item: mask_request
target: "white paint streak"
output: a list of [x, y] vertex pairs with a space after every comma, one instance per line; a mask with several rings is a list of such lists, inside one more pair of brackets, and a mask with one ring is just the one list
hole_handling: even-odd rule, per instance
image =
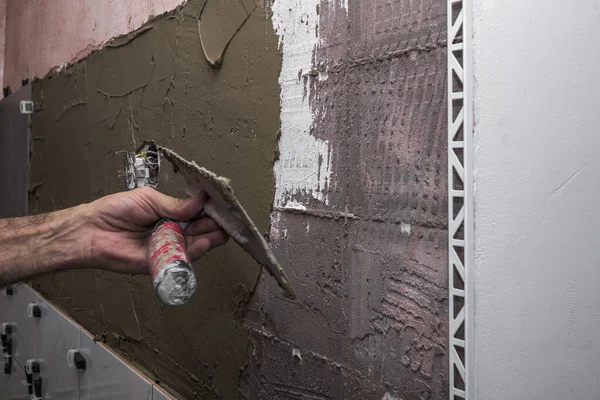
[[301, 353], [299, 349], [293, 348], [292, 351], [292, 356], [300, 361], [302, 361], [302, 358]]
[[292, 210], [306, 210], [306, 207], [302, 204], [294, 200], [289, 200], [291, 201], [288, 201], [283, 209]]
[[270, 241], [275, 242], [279, 241], [281, 239], [281, 235], [282, 231], [280, 228], [281, 220], [281, 212], [276, 211], [271, 213], [271, 217], [270, 238], [269, 236]]
[[406, 235], [410, 235], [411, 231], [411, 225], [407, 223], [401, 223], [400, 227], [401, 233], [408, 234]]
[[331, 161], [328, 141], [318, 139], [310, 134], [316, 116], [309, 103], [311, 72], [313, 68], [313, 59], [314, 51], [319, 42], [317, 25], [319, 20], [317, 9], [320, 0], [276, 0], [272, 7], [273, 12], [272, 21], [279, 38], [279, 44], [283, 52], [282, 68], [279, 80], [281, 87], [281, 135], [279, 143], [280, 158], [275, 165], [276, 186], [275, 207], [285, 207], [291, 201], [307, 201], [310, 197], [327, 203], [326, 191], [331, 171]]
[[344, 9], [347, 13], [348, 11], [348, 0], [340, 0], [341, 5]]

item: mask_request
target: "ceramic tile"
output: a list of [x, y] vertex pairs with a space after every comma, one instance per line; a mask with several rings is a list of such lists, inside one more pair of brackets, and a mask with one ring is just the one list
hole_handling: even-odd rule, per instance
[[176, 400], [176, 399], [168, 394], [165, 390], [161, 388], [157, 385], [153, 385], [153, 395], [152, 400]]
[[3, 364], [0, 373], [0, 399], [5, 400], [28, 400], [29, 398], [28, 389], [25, 383], [26, 375], [17, 363], [12, 363], [11, 374], [5, 374]]
[[12, 334], [13, 342], [13, 353], [17, 363], [24, 367], [27, 360], [36, 357], [37, 351], [37, 337], [39, 320], [35, 318], [30, 318], [27, 314], [28, 305], [38, 303], [38, 296], [26, 285], [20, 285], [14, 288], [14, 295], [9, 297], [14, 298], [14, 305], [9, 311], [9, 315], [8, 319], [16, 324], [16, 331]]
[[15, 315], [17, 311], [21, 306], [21, 302], [25, 301], [25, 298], [28, 298], [32, 296], [36, 297], [36, 295], [27, 285], [21, 284], [17, 284], [15, 285], [11, 285], [13, 294], [9, 296], [6, 292], [6, 288], [2, 288], [0, 291], [0, 321], [5, 322], [10, 318]]
[[0, 398], [5, 399], [23, 399], [28, 398], [28, 390], [25, 384], [25, 376], [23, 367], [27, 359], [35, 356], [36, 351], [37, 329], [36, 321], [28, 318], [26, 312], [28, 303], [37, 302], [37, 297], [30, 288], [25, 285], [13, 285], [13, 295], [7, 295], [5, 290], [2, 290], [0, 296], [0, 323], [9, 323], [13, 324], [14, 329], [10, 336], [12, 340], [12, 350], [13, 356], [10, 375], [4, 373], [5, 358], [1, 357], [0, 368]]
[[81, 350], [86, 359], [86, 369], [81, 374], [79, 400], [98, 400], [102, 399], [123, 400], [127, 399], [152, 400], [152, 384], [101, 344], [94, 342], [92, 336], [88, 333], [81, 330]]
[[43, 397], [52, 398], [52, 400], [69, 400], [76, 399], [79, 382], [79, 371], [67, 365], [67, 350], [79, 348], [80, 328], [41, 297], [39, 298], [42, 315], [38, 322], [37, 358], [41, 359], [41, 372]]

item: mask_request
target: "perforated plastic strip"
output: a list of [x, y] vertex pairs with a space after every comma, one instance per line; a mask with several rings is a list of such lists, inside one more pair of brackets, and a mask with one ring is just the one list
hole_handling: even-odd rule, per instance
[[473, 358], [472, 340], [473, 330], [473, 299], [472, 294], [473, 276], [473, 235], [474, 231], [473, 210], [473, 156], [472, 130], [473, 124], [471, 54], [471, 0], [448, 0], [448, 169], [449, 235], [449, 379], [450, 388], [449, 395], [450, 400], [474, 399]]

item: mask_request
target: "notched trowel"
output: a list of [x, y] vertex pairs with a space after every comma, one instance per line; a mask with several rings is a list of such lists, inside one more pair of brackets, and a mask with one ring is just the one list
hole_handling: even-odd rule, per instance
[[[276, 259], [270, 247], [235, 196], [229, 180], [182, 158], [172, 150], [157, 145], [153, 142], [146, 141], [132, 153], [125, 153], [125, 175], [126, 188], [130, 190], [138, 187], [149, 186], [156, 189], [158, 185], [158, 178], [162, 155], [173, 164], [175, 170], [181, 173], [193, 192], [206, 192], [209, 198], [205, 204], [203, 212], [212, 219], [222, 228], [243, 248], [271, 273], [283, 290], [285, 297], [295, 299], [295, 295], [283, 269]], [[180, 305], [186, 303], [192, 296], [196, 288], [195, 275], [185, 248], [185, 232], [188, 222], [162, 219], [155, 227], [149, 238], [149, 261], [150, 271], [158, 297], [167, 305]]]
[[229, 179], [217, 175], [193, 162], [189, 162], [170, 149], [158, 145], [158, 150], [166, 159], [172, 163], [176, 171], [182, 174], [187, 183], [193, 190], [206, 192], [209, 198], [204, 207], [204, 212], [229, 234], [232, 238], [258, 262], [268, 270], [283, 290], [285, 296], [295, 300], [295, 295], [283, 269], [275, 257], [270, 247], [240, 203], [235, 196]]
[[[169, 219], [162, 219], [156, 224], [149, 237], [148, 244], [149, 251], [148, 262], [151, 275], [157, 296], [167, 305], [180, 305], [189, 301], [197, 286], [194, 272], [185, 247], [185, 232], [188, 222], [173, 221]], [[155, 142], [144, 141], [134, 152], [126, 152], [124, 158], [125, 170], [121, 172], [125, 179], [125, 185], [127, 190], [148, 186], [157, 189], [161, 158]]]

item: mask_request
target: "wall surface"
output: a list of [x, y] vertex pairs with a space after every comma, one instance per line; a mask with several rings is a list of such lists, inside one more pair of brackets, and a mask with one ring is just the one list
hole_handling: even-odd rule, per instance
[[600, 58], [600, 5], [596, 1], [556, 0], [545, 2], [544, 6], [522, 1], [495, 2], [475, 0], [473, 10], [474, 49], [475, 177], [475, 377], [477, 399], [596, 399], [600, 388], [600, 346], [600, 316], [598, 283], [600, 279], [600, 218], [597, 211], [600, 200], [599, 124]]
[[[294, 302], [284, 298], [273, 280], [259, 269], [233, 242], [202, 259], [195, 268], [201, 285], [191, 303], [178, 309], [160, 307], [147, 277], [124, 277], [96, 271], [70, 271], [35, 280], [35, 287], [68, 311], [80, 323], [185, 398], [304, 399], [439, 399], [447, 397], [447, 336], [446, 15], [445, 3], [435, 0], [404, 1], [336, 0], [216, 1], [196, 0], [109, 44], [73, 66], [33, 84], [37, 108], [32, 124], [32, 211], [41, 212], [70, 206], [123, 189], [121, 159], [114, 151], [134, 148], [139, 141], [150, 137], [222, 175], [230, 177], [239, 199], [269, 238], [299, 297]], [[161, 190], [182, 196], [183, 182], [165, 166], [161, 178]], [[217, 60], [225, 48], [221, 69], [212, 69], [207, 60]]]
[[[123, 169], [123, 155], [115, 152], [135, 149], [143, 139], [152, 139], [220, 174], [232, 178], [237, 196], [262, 232], [267, 233], [275, 186], [273, 165], [280, 121], [280, 109], [278, 77], [281, 59], [268, 8], [232, 0], [227, 2], [212, 1], [201, 13], [203, 1], [191, 1], [174, 12], [160, 17], [131, 34], [120, 38], [59, 73], [33, 83], [33, 97], [37, 108], [32, 120], [31, 173], [32, 187], [37, 187], [30, 197], [30, 211], [36, 213], [73, 206], [124, 189], [124, 178], [117, 172]], [[147, 276], [124, 276], [98, 271], [73, 270], [36, 279], [33, 286], [62, 307], [78, 322], [145, 370], [157, 380], [170, 386], [187, 399], [236, 398], [240, 372], [247, 363], [248, 333], [241, 321], [242, 308], [255, 287], [260, 269], [234, 242], [225, 247], [211, 252], [196, 263], [197, 291], [191, 302], [181, 307], [164, 307], [154, 293], [151, 281]], [[165, 163], [161, 172], [160, 191], [183, 197], [185, 182]], [[206, 60], [202, 50], [201, 38], [207, 48], [217, 50], [231, 39], [220, 69], [213, 69]], [[204, 19], [219, 25], [219, 29], [205, 29]]]
[[[7, 0], [0, 0], [0, 88], [4, 88], [3, 82], [5, 59], [5, 36], [6, 18]], [[2, 96], [1, 92], [0, 96]]]
[[31, 86], [27, 85], [12, 95], [0, 101], [0, 172], [0, 189], [0, 218], [21, 216], [27, 214], [29, 161], [29, 115], [20, 113], [20, 101], [31, 99]]
[[281, 297], [272, 279], [262, 279], [246, 313], [247, 324], [254, 330], [252, 356], [242, 378], [242, 394], [244, 399], [379, 399], [383, 398], [418, 399], [442, 399], [447, 397], [447, 231], [446, 6], [438, 0], [402, 1], [349, 0], [345, 1], [278, 0], [273, 3], [273, 22], [282, 43], [280, 156], [275, 168], [277, 184], [270, 238], [282, 263], [289, 268], [300, 300], [292, 303]]
[[[100, 48], [112, 38], [129, 32], [139, 27], [151, 17], [173, 9], [185, 0], [106, 0], [101, 1], [91, 0], [72, 1], [68, 0], [41, 1], [37, 0], [0, 0], [0, 51], [0, 79], [3, 88], [9, 86], [14, 91], [21, 87], [21, 80], [36, 77], [43, 77], [51, 68], [67, 62], [71, 63], [79, 60], [94, 50]], [[2, 29], [3, 14], [6, 10], [6, 30]], [[1, 45], [6, 42], [5, 51]]]

